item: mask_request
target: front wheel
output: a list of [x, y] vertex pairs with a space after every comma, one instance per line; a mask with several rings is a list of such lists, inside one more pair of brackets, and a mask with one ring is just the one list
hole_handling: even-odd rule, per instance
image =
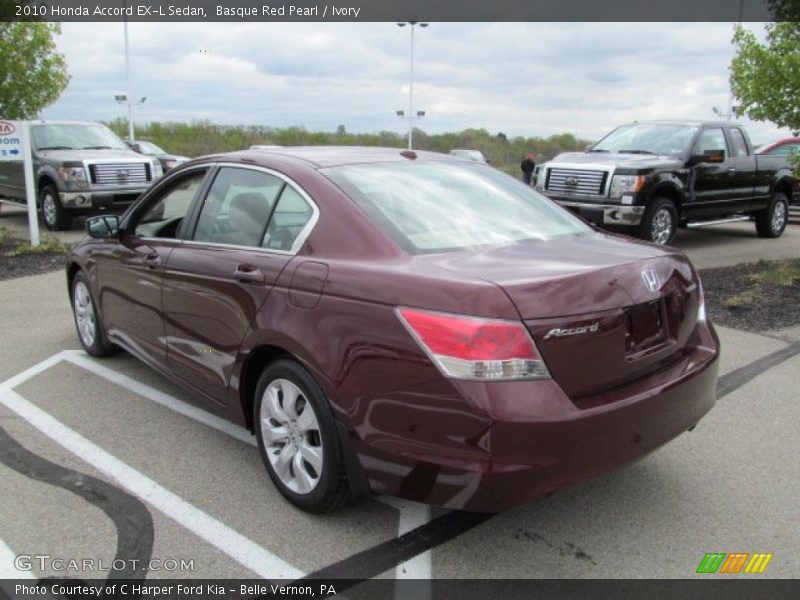
[[71, 297], [75, 324], [81, 344], [87, 353], [96, 357], [104, 357], [115, 353], [119, 350], [117, 346], [108, 341], [87, 279], [84, 273], [80, 272], [75, 275], [72, 285], [72, 292]]
[[270, 478], [284, 497], [296, 506], [311, 512], [327, 512], [339, 507], [351, 497], [350, 489], [333, 414], [322, 390], [307, 370], [293, 360], [281, 359], [266, 368], [258, 381], [254, 406], [254, 422], [259, 448]]
[[649, 204], [644, 213], [637, 231], [637, 236], [643, 239], [659, 245], [669, 245], [673, 243], [676, 235], [678, 219], [675, 205], [672, 201], [665, 198], [656, 198]]
[[776, 192], [773, 196], [767, 209], [756, 213], [756, 229], [759, 236], [766, 238], [776, 238], [781, 236], [786, 227], [788, 220], [788, 210], [789, 204], [787, 196], [781, 192]]
[[62, 205], [56, 188], [52, 185], [44, 185], [41, 190], [39, 199], [43, 220], [48, 229], [55, 231], [62, 231], [68, 229], [71, 222], [71, 218], [69, 213]]

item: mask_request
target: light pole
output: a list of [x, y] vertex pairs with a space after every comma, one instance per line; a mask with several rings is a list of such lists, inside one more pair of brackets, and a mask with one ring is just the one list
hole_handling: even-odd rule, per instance
[[146, 97], [141, 97], [138, 101], [134, 102], [127, 93], [117, 93], [115, 96], [115, 100], [120, 104], [127, 104], [128, 108], [129, 134], [129, 138], [131, 142], [135, 142], [133, 135], [132, 106], [134, 103], [139, 106], [143, 105], [146, 101]]
[[[410, 26], [410, 72], [409, 95], [409, 105], [407, 118], [409, 122], [408, 141], [408, 149], [412, 149], [413, 143], [413, 128], [415, 116], [413, 109], [413, 95], [414, 73], [414, 36], [415, 26], [418, 25], [423, 28], [428, 27], [429, 23], [417, 22], [399, 22], [396, 24], [400, 27]], [[424, 111], [419, 111], [416, 117], [424, 116]], [[400, 114], [403, 111], [398, 111], [398, 116], [404, 116]]]
[[128, 103], [128, 116], [129, 138], [131, 142], [135, 141], [134, 136], [133, 111], [131, 99], [130, 70], [129, 41], [128, 30], [128, 23], [127, 19], [124, 19], [124, 37], [125, 57], [126, 79], [126, 95]]

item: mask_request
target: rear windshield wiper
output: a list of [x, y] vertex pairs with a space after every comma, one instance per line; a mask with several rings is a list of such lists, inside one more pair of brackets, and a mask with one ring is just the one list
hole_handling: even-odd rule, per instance
[[90, 149], [98, 149], [96, 150], [103, 149], [114, 149], [110, 146], [104, 145], [100, 145], [98, 146], [87, 146], [82, 148], [80, 148], [85, 150]]
[[594, 149], [590, 149], [586, 151], [588, 152], [607, 153], [610, 151], [603, 149], [596, 149], [592, 148]]
[[75, 149], [75, 148], [68, 146], [44, 146], [46, 147], [42, 147], [36, 148], [41, 151], [46, 150], [71, 150]]
[[642, 154], [650, 155], [654, 155], [655, 153], [649, 151], [643, 150], [636, 150], [630, 149], [632, 150], [618, 150], [618, 153]]

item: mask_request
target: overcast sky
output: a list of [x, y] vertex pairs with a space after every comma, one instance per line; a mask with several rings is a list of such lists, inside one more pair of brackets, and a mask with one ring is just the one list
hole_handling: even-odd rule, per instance
[[[417, 125], [432, 134], [475, 127], [512, 135], [545, 136], [570, 131], [588, 139], [597, 139], [618, 124], [633, 120], [672, 118], [714, 119], [712, 107], [728, 110], [728, 67], [733, 53], [731, 23], [435, 23], [416, 31], [415, 109], [428, 113]], [[394, 111], [408, 108], [409, 28], [399, 28], [393, 23], [130, 23], [132, 94], [147, 97], [146, 104], [135, 109], [136, 122], [207, 119], [220, 124], [301, 125], [310, 130], [333, 130], [342, 123], [352, 132], [405, 131], [406, 126]], [[42, 113], [43, 118], [107, 120], [124, 115], [125, 109], [113, 101], [114, 94], [125, 90], [123, 23], [64, 23], [57, 44], [66, 57], [72, 80], [60, 100]], [[747, 123], [756, 144], [789, 134], [768, 123]], [[749, 27], [763, 33], [763, 26], [750, 23]]]

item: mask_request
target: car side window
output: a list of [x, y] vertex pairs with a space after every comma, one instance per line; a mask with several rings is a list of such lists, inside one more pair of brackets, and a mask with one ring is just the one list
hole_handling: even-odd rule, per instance
[[193, 239], [202, 242], [257, 247], [262, 245], [270, 216], [277, 198], [286, 183], [278, 177], [264, 172], [251, 169], [231, 167], [222, 167], [216, 176], [202, 207]]
[[779, 146], [773, 149], [768, 152], [769, 155], [786, 155], [797, 154], [800, 150], [800, 143], [787, 143]]
[[703, 131], [695, 144], [695, 148], [693, 154], [700, 155], [707, 151], [714, 150], [722, 150], [729, 154], [724, 134], [722, 128], [710, 128]]
[[135, 235], [146, 237], [165, 238], [176, 238], [191, 208], [193, 200], [205, 177], [206, 173], [204, 169], [182, 178], [169, 187], [159, 198], [154, 201], [136, 221], [134, 227]]
[[733, 156], [748, 156], [749, 154], [747, 143], [741, 130], [737, 128], [731, 128], [730, 131], [733, 144]]
[[263, 246], [268, 249], [284, 251], [291, 251], [298, 237], [313, 216], [313, 208], [300, 194], [293, 186], [287, 185], [284, 189], [279, 199], [265, 236]]

